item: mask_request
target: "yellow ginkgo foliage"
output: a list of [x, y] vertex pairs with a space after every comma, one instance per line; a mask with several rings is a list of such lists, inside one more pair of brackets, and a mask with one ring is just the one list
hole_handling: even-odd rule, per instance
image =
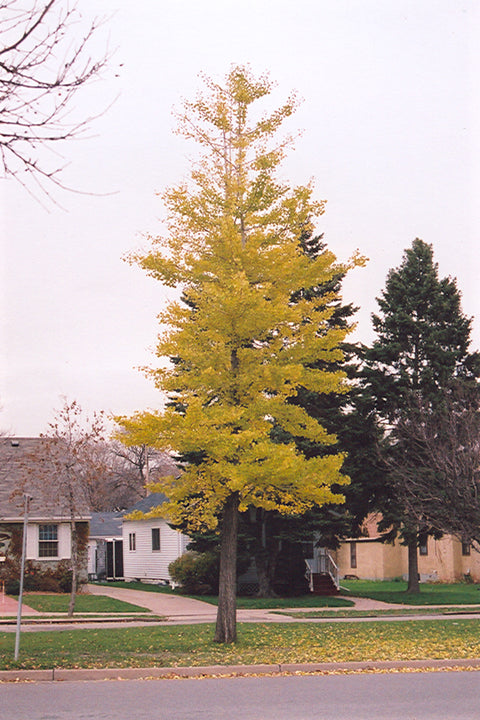
[[159, 317], [166, 330], [159, 339], [157, 355], [173, 359], [168, 367], [152, 371], [157, 386], [170, 400], [162, 414], [145, 413], [120, 421], [129, 443], [146, 443], [171, 452], [185, 461], [182, 476], [165, 480], [158, 488], [170, 499], [161, 510], [170, 520], [193, 529], [220, 526], [220, 590], [215, 640], [222, 642], [235, 641], [235, 573], [238, 513], [251, 506], [288, 513], [301, 513], [311, 507], [343, 500], [330, 488], [348, 481], [341, 472], [343, 458], [340, 454], [306, 459], [293, 442], [280, 444], [272, 439], [272, 428], [280, 427], [294, 438], [302, 437], [329, 445], [336, 440], [300, 407], [290, 402], [300, 387], [322, 393], [342, 392], [345, 388], [344, 374], [324, 368], [342, 359], [339, 346], [348, 331], [329, 322], [338, 296], [334, 293], [297, 293], [300, 289], [322, 286], [363, 260], [355, 258], [347, 264], [339, 264], [332, 253], [325, 251], [312, 259], [301, 249], [300, 238], [313, 230], [314, 219], [324, 212], [324, 202], [315, 202], [311, 185], [291, 188], [279, 182], [275, 174], [289, 140], [276, 141], [279, 126], [294, 111], [294, 97], [270, 115], [258, 114], [257, 105], [272, 91], [268, 78], [255, 79], [246, 67], [233, 67], [223, 85], [207, 80], [207, 93], [186, 104], [180, 118], [180, 132], [199, 143], [202, 155], [192, 169], [189, 182], [164, 192], [163, 198], [168, 211], [168, 234], [153, 240], [149, 252], [136, 254], [133, 259], [165, 285], [181, 288], [182, 300], [170, 303]]

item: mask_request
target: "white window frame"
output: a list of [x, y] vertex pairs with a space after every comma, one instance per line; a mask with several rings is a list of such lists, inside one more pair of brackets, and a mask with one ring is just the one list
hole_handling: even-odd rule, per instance
[[[38, 525], [38, 556], [39, 560], [44, 560], [59, 559], [59, 542], [60, 538], [59, 527], [57, 523], [44, 523]], [[45, 554], [42, 552], [48, 545], [55, 546], [51, 548], [56, 550], [55, 554], [49, 553]], [[41, 537], [44, 531], [47, 535], [51, 534], [52, 537]]]
[[136, 533], [134, 532], [130, 532], [129, 535], [129, 551], [131, 552], [135, 552], [136, 550]]

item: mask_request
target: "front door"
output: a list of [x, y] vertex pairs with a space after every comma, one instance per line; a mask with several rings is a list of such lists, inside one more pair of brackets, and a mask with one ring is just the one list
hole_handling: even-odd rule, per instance
[[115, 575], [114, 570], [114, 541], [107, 541], [106, 546], [106, 579], [114, 579]]
[[123, 540], [114, 541], [114, 568], [115, 578], [123, 578], [124, 574], [123, 563]]

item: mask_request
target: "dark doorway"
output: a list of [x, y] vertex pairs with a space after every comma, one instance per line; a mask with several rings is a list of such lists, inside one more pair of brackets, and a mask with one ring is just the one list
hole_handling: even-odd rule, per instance
[[107, 579], [119, 579], [123, 578], [123, 540], [114, 540], [112, 541], [107, 541], [106, 546], [106, 575]]

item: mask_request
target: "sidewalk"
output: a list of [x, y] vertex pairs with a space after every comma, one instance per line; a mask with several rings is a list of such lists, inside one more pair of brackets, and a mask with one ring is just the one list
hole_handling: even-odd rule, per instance
[[[4, 594], [0, 594], [0, 617], [11, 616], [17, 616], [18, 610], [18, 602], [12, 597]], [[29, 607], [22, 603], [22, 617], [29, 615], [39, 615], [39, 612]]]

